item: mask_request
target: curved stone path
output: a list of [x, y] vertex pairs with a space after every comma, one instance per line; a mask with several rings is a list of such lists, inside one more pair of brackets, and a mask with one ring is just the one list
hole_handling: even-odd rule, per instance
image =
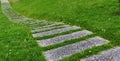
[[[65, 24], [61, 22], [49, 22], [45, 20], [37, 20], [32, 18], [28, 18], [24, 16], [22, 16], [18, 13], [14, 11], [9, 3], [9, 1], [7, 0], [1, 0], [2, 11], [9, 19], [10, 20], [17, 23], [22, 23], [27, 25], [31, 27], [32, 29], [31, 31], [34, 38], [39, 37], [49, 36], [57, 34], [59, 34], [61, 35], [56, 35], [55, 37], [47, 38], [49, 39], [37, 40], [36, 38], [36, 42], [38, 42], [38, 44], [42, 47], [54, 46], [56, 44], [61, 44], [66, 41], [68, 41], [68, 42], [75, 39], [86, 37], [93, 34], [91, 31], [87, 30], [82, 30], [81, 27], [77, 26], [73, 26]], [[96, 35], [97, 36], [93, 37], [83, 40], [81, 40], [78, 42], [70, 44], [56, 48], [46, 51], [43, 51], [44, 56], [45, 56], [47, 61], [58, 61], [63, 58], [68, 57], [74, 54], [79, 53], [86, 50], [87, 49], [89, 49], [96, 46], [96, 47], [99, 46], [109, 43], [109, 41]], [[120, 59], [120, 47], [116, 47], [116, 48], [111, 49], [102, 53], [101, 54], [86, 58], [80, 60], [83, 61], [119, 61]], [[69, 32], [63, 35], [62, 35], [59, 33], [63, 33], [65, 32]]]

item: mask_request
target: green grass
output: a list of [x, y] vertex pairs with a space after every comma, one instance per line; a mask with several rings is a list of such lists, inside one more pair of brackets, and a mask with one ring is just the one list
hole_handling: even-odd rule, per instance
[[[60, 61], [79, 61], [80, 58], [84, 58], [91, 55], [96, 54], [102, 51], [116, 46], [120, 46], [120, 17], [115, 15], [118, 10], [118, 5], [117, 0], [48, 0], [50, 1], [46, 0], [19, 0], [15, 2], [14, 2], [11, 0], [10, 0], [13, 7], [13, 8], [21, 14], [26, 16], [38, 19], [45, 19], [49, 21], [60, 21], [65, 23], [68, 24], [80, 26], [84, 29], [87, 29], [93, 32], [97, 35], [109, 40], [110, 40], [110, 43], [99, 47], [95, 47], [91, 49], [86, 50], [83, 52], [75, 54]], [[8, 20], [3, 14], [0, 14], [0, 29], [2, 29], [0, 32], [0, 46], [4, 46], [2, 47], [0, 47], [0, 56], [3, 59], [0, 59], [0, 61], [34, 61], [45, 61], [43, 56], [42, 53], [43, 50], [48, 50], [54, 48], [58, 48], [56, 47], [62, 46], [80, 41], [80, 39], [76, 40], [75, 42], [71, 40], [70, 42], [64, 42], [60, 44], [43, 48], [39, 47], [38, 46], [35, 40], [33, 39], [29, 30], [30, 30], [29, 28], [21, 24], [15, 24], [9, 21]], [[48, 37], [42, 37], [45, 38], [49, 38], [50, 36]], [[88, 51], [93, 51], [91, 52]], [[10, 52], [10, 56], [9, 54]]]

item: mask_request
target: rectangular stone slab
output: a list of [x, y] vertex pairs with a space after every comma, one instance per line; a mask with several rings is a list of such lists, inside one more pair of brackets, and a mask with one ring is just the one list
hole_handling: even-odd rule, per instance
[[67, 27], [59, 29], [52, 30], [50, 31], [42, 32], [34, 34], [33, 33], [33, 37], [43, 37], [44, 36], [56, 34], [68, 31], [73, 30], [79, 29], [81, 27], [72, 26], [71, 27]]
[[9, 3], [9, 1], [7, 0], [0, 0], [2, 4], [3, 3]]
[[120, 47], [116, 47], [109, 50], [105, 51], [104, 51], [101, 53], [97, 55], [95, 55], [91, 57], [79, 60], [82, 61], [120, 61]]
[[[42, 23], [30, 24], [27, 25], [32, 26], [40, 25], [41, 26], [37, 26], [37, 27], [44, 26], [50, 24], [47, 22], [42, 22]], [[33, 27], [33, 29], [34, 29], [34, 28]], [[36, 28], [36, 27], [35, 27], [35, 28]]]
[[61, 26], [49, 27], [38, 29], [30, 31], [33, 32], [31, 33], [38, 32], [49, 30], [56, 28], [65, 27], [69, 27], [69, 25], [61, 25]]
[[61, 25], [65, 23], [60, 22], [56, 22], [56, 23], [48, 25], [47, 25], [40, 27], [34, 28], [36, 29], [40, 29], [44, 28], [55, 27], [57, 25]]
[[43, 46], [44, 47], [55, 44], [63, 42], [69, 40], [82, 37], [85, 36], [92, 34], [93, 33], [87, 30], [81, 30], [83, 31], [78, 31], [70, 34], [58, 36], [56, 37], [44, 40], [38, 40], [39, 45]]
[[46, 23], [48, 22], [44, 20], [37, 20], [37, 21], [29, 23], [29, 25], [37, 24], [40, 23], [40, 24], [45, 22]]
[[76, 53], [81, 52], [87, 49], [91, 48], [95, 46], [100, 46], [104, 44], [108, 43], [108, 41], [102, 38], [97, 36], [98, 37], [89, 38], [91, 39], [83, 40], [83, 41], [72, 44], [61, 47], [51, 50], [44, 52], [45, 58], [46, 56], [47, 61], [57, 61], [61, 59], [72, 55]]
[[53, 23], [49, 23], [46, 21], [42, 22], [42, 20], [40, 24], [40, 22], [37, 22], [33, 24], [27, 24], [31, 27], [33, 27], [33, 29], [37, 27], [45, 26]]

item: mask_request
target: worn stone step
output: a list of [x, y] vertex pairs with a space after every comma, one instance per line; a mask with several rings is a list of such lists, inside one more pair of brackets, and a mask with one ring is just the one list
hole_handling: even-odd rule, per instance
[[0, 0], [1, 3], [9, 3], [9, 1], [7, 0]]
[[[19, 19], [23, 17], [21, 16], [20, 16], [16, 13], [15, 12], [12, 8], [5, 8], [7, 9], [3, 9], [5, 10], [3, 11], [6, 16], [12, 19]], [[4, 7], [3, 6], [3, 8], [4, 8]]]
[[[1, 4], [2, 10], [2, 11], [11, 21], [18, 22], [22, 22], [26, 21], [25, 17], [20, 15], [14, 11], [8, 1], [9, 0], [1, 0], [2, 6]], [[5, 3], [5, 1], [6, 1], [6, 2]]]
[[67, 27], [59, 29], [52, 30], [50, 31], [42, 32], [34, 34], [32, 34], [34, 38], [35, 37], [41, 37], [51, 35], [60, 33], [72, 30], [75, 30], [81, 28], [76, 26], [70, 26], [72, 27]]
[[38, 40], [39, 45], [43, 46], [44, 47], [55, 44], [63, 42], [69, 40], [82, 37], [85, 36], [92, 34], [93, 33], [87, 30], [81, 30], [83, 31], [78, 31], [70, 34], [58, 36], [56, 37], [44, 40]]
[[47, 21], [43, 20], [39, 20], [29, 23], [29, 25], [39, 24], [44, 23], [49, 23]]
[[79, 60], [82, 61], [120, 61], [120, 47], [116, 47], [109, 50], [105, 51], [104, 51], [97, 55], [94, 55], [94, 56], [83, 59]]
[[28, 24], [29, 26], [33, 26], [42, 25], [47, 26], [45, 25], [53, 24], [51, 23], [46, 22], [48, 21], [44, 22], [41, 21], [41, 24], [40, 22], [33, 24]]
[[57, 22], [49, 25], [47, 25], [40, 27], [34, 28], [36, 29], [40, 29], [45, 28], [54, 27], [58, 25], [61, 25], [65, 24], [61, 22]]
[[72, 44], [61, 47], [51, 50], [49, 50], [45, 52], [44, 51], [45, 58], [46, 56], [47, 61], [57, 61], [65, 57], [67, 57], [79, 52], [81, 52], [87, 49], [91, 48], [95, 46], [100, 46], [109, 42], [109, 41], [97, 36], [98, 37], [94, 37], [83, 41]]
[[38, 29], [30, 31], [33, 33], [38, 32], [49, 30], [51, 30], [56, 28], [65, 27], [69, 27], [69, 25], [61, 25], [61, 26], [49, 27]]

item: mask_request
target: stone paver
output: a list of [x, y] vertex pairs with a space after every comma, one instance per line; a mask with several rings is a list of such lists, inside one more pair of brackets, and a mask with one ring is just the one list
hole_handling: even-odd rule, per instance
[[93, 33], [87, 30], [81, 30], [83, 31], [78, 31], [70, 34], [58, 36], [56, 37], [44, 40], [38, 40], [39, 45], [43, 46], [44, 47], [58, 43], [62, 42], [73, 39], [78, 38], [92, 34]]
[[8, 1], [9, 0], [1, 0], [1, 2], [2, 6], [1, 4], [2, 11], [11, 21], [18, 22], [23, 22], [27, 20], [26, 17], [20, 15], [13, 10]]
[[82, 61], [120, 61], [120, 47], [116, 47], [109, 50], [105, 51], [104, 51], [101, 53], [97, 55], [95, 55], [91, 57], [79, 60]]
[[0, 0], [1, 3], [9, 3], [9, 1], [7, 0]]
[[42, 22], [44, 23], [39, 23], [28, 25], [34, 29], [35, 28], [45, 26], [50, 24], [52, 23]]
[[39, 29], [52, 27], [56, 27], [57, 25], [61, 25], [65, 24], [61, 22], [58, 22], [48, 25], [40, 27], [35, 28], [35, 29]]
[[45, 26], [51, 24], [47, 22], [41, 22], [41, 23], [29, 24], [28, 25], [32, 27], [33, 27], [33, 29], [37, 27]]
[[29, 25], [40, 24], [45, 22], [46, 23], [48, 22], [44, 20], [39, 20], [29, 23]]
[[93, 37], [95, 38], [91, 38], [80, 42], [68, 45], [61, 47], [51, 50], [44, 52], [45, 55], [47, 60], [50, 61], [57, 61], [65, 57], [72, 56], [70, 55], [74, 54], [78, 52], [81, 52], [89, 48], [91, 48], [95, 46], [100, 46], [104, 44], [108, 43], [108, 41], [100, 37]]
[[61, 26], [49, 27], [38, 29], [30, 31], [32, 32], [32, 33], [44, 31], [53, 29], [63, 27], [68, 27], [70, 25], [61, 25]]
[[40, 33], [33, 34], [33, 37], [41, 37], [51, 35], [60, 33], [68, 31], [73, 30], [79, 29], [81, 27], [72, 26], [70, 27], [69, 27], [58, 29], [53, 30], [44, 32], [40, 32]]

